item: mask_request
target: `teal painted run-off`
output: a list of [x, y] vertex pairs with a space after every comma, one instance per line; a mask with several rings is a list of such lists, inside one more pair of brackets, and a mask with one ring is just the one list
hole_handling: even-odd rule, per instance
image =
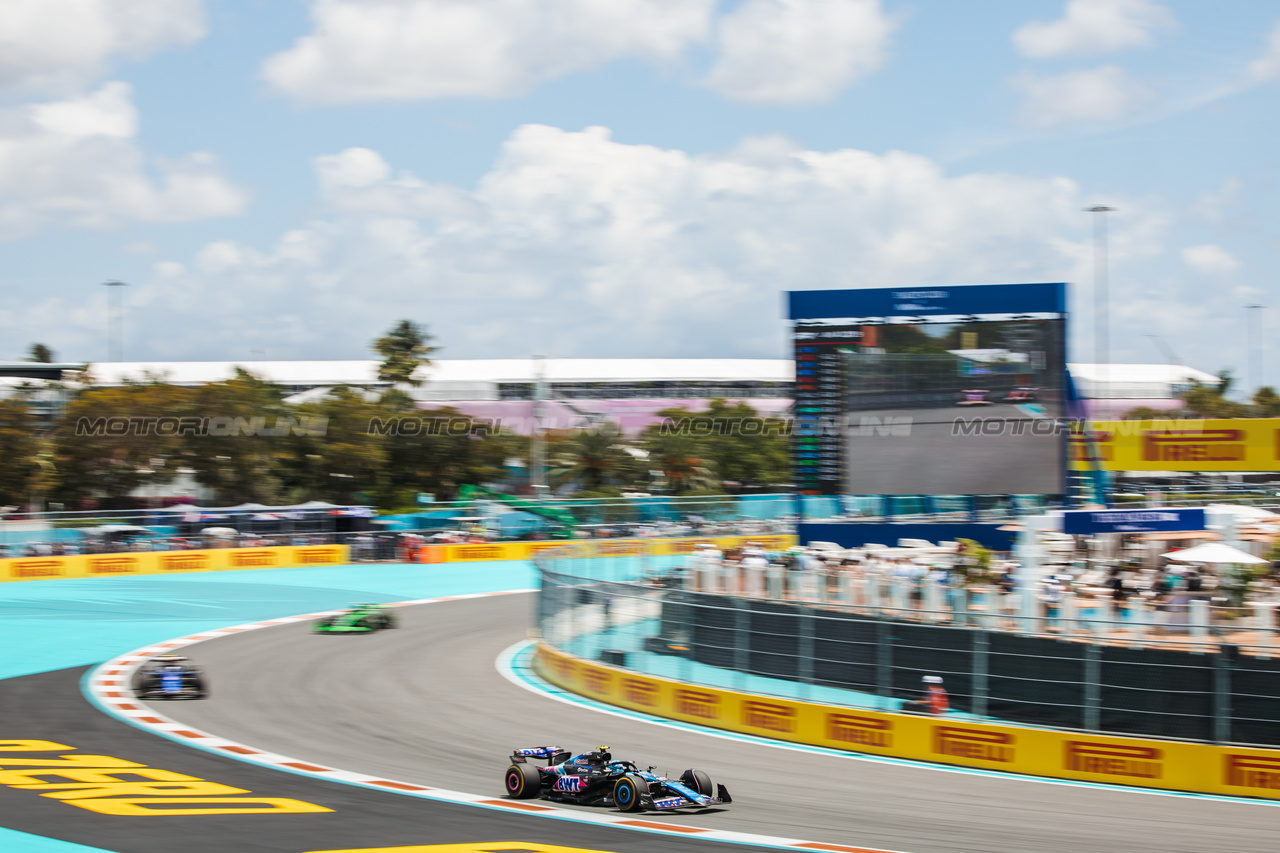
[[[530, 588], [537, 583], [532, 564], [524, 561], [453, 564], [367, 564], [291, 569], [265, 569], [189, 574], [32, 581], [0, 584], [0, 679], [96, 664], [128, 651], [172, 638], [233, 625], [343, 607], [354, 601], [387, 602]], [[108, 853], [112, 852], [0, 828], [0, 851], [7, 853]]]

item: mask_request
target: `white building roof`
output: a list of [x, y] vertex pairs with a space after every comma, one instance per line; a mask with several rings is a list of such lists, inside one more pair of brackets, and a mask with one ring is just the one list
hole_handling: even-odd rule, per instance
[[1105, 365], [1072, 363], [1069, 367], [1073, 379], [1091, 382], [1103, 379], [1108, 383], [1143, 383], [1188, 384], [1194, 382], [1217, 385], [1218, 377], [1200, 370], [1185, 366], [1165, 364], [1109, 364]]
[[[277, 384], [301, 389], [340, 385], [379, 385], [377, 360], [347, 360], [343, 361], [268, 361], [95, 363], [89, 367], [98, 384], [110, 386], [155, 375], [176, 385], [194, 386], [231, 378], [238, 366]], [[564, 359], [543, 359], [541, 366], [548, 383], [702, 382], [793, 382], [795, 364], [788, 359]], [[1084, 398], [1168, 399], [1193, 382], [1217, 383], [1217, 377], [1194, 368], [1164, 364], [1070, 364], [1070, 370]], [[537, 362], [529, 359], [436, 360], [422, 372], [425, 383], [412, 394], [423, 401], [496, 400], [498, 383], [531, 383], [536, 380]], [[967, 351], [965, 355], [985, 354], [981, 351]]]
[[1163, 364], [1071, 364], [1070, 370], [1078, 392], [1083, 398], [1098, 400], [1170, 400], [1195, 383], [1215, 385], [1220, 381], [1214, 375], [1186, 366]]
[[[271, 381], [287, 385], [375, 384], [379, 360], [353, 361], [126, 362], [93, 364], [90, 371], [100, 385], [118, 385], [129, 379], [139, 380], [150, 372], [178, 385], [196, 385], [232, 378], [236, 365]], [[794, 379], [793, 362], [781, 359], [547, 359], [542, 362], [546, 380], [552, 382], [685, 381], [759, 381], [788, 382]], [[421, 372], [428, 382], [534, 382], [536, 369], [533, 359], [496, 359], [450, 360], [436, 360]]]

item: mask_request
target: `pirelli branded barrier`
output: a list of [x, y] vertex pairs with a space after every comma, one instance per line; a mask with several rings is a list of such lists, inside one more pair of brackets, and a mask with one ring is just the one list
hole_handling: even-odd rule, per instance
[[738, 548], [749, 542], [756, 542], [769, 551], [783, 550], [798, 543], [797, 537], [790, 535], [755, 535], [754, 536], [696, 537], [637, 539], [564, 540], [554, 541], [443, 545], [424, 546], [420, 550], [419, 561], [426, 563], [466, 562], [529, 559], [541, 552], [574, 545], [589, 545], [591, 557], [624, 556], [673, 556], [691, 553], [697, 544], [711, 542], [721, 549]]
[[667, 718], [753, 735], [856, 752], [1056, 778], [1202, 793], [1280, 799], [1280, 751], [1108, 736], [977, 723], [920, 715], [880, 713], [748, 694], [666, 680], [571, 657], [542, 644], [535, 654], [534, 669], [546, 680], [562, 688], [606, 703]]
[[1240, 471], [1263, 472], [1280, 471], [1280, 418], [1252, 419], [1095, 421], [1088, 423], [1089, 435], [1075, 434], [1070, 435], [1071, 467], [1075, 470], [1087, 470], [1094, 464], [1110, 471], [1175, 471], [1220, 472]]
[[[340, 565], [350, 562], [348, 547], [343, 545], [314, 545], [157, 552], [127, 552], [110, 554], [0, 559], [0, 582], [62, 578], [81, 578], [123, 575]], [[691, 553], [696, 544], [709, 541], [721, 548], [740, 547], [748, 541], [760, 543], [766, 550], [782, 550], [797, 543], [796, 536], [769, 535], [706, 538], [573, 540], [425, 546], [416, 554], [417, 562], [430, 563], [472, 562], [528, 559], [543, 551], [578, 544], [590, 544], [592, 556], [669, 556]]]
[[155, 552], [130, 552], [89, 555], [0, 559], [0, 581], [19, 581], [58, 578], [82, 578], [126, 575], [179, 573], [268, 568], [302, 567], [345, 564], [349, 562], [348, 547], [341, 545], [315, 545]]

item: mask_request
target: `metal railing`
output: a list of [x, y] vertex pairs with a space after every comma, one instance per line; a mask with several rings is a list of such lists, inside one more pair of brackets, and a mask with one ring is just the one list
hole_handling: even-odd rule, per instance
[[902, 710], [905, 703], [922, 698], [922, 676], [942, 676], [955, 716], [1058, 728], [1225, 743], [1280, 745], [1280, 663], [1272, 605], [1261, 602], [1249, 609], [1215, 608], [1202, 598], [1181, 595], [1154, 605], [1140, 598], [1117, 610], [1110, 601], [1078, 596], [1045, 602], [1038, 595], [904, 582], [854, 573], [790, 571], [775, 565], [752, 568], [711, 564], [689, 569], [690, 557], [657, 557], [646, 553], [610, 554], [593, 542], [539, 554], [542, 585], [537, 621], [542, 640], [568, 653], [686, 682], [873, 710]]

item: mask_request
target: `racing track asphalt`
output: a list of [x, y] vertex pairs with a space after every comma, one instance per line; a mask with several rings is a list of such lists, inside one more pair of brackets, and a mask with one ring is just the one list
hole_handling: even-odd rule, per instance
[[[734, 794], [735, 804], [719, 813], [654, 816], [667, 822], [917, 853], [1203, 853], [1210, 850], [1269, 853], [1276, 849], [1277, 806], [1034, 782], [787, 750], [655, 725], [561, 703], [513, 685], [494, 669], [496, 656], [525, 636], [533, 599], [524, 594], [400, 608], [401, 629], [364, 636], [316, 636], [305, 623], [268, 628], [204, 642], [189, 650], [210, 678], [212, 697], [206, 701], [164, 704], [165, 715], [205, 732], [298, 759], [414, 783], [479, 794], [501, 795], [501, 778], [511, 748], [553, 744], [576, 750], [609, 744], [615, 755], [677, 774], [692, 765], [706, 770]], [[648, 836], [648, 849], [675, 850], [675, 839]]]
[[[138, 729], [100, 712], [80, 694], [80, 681], [86, 669], [81, 667], [0, 680], [0, 739], [46, 740], [75, 748], [55, 755], [108, 756], [251, 791], [253, 796], [293, 798], [325, 807], [332, 811], [308, 814], [123, 816], [98, 814], [15, 786], [12, 779], [0, 785], [0, 826], [37, 836], [56, 839], [115, 853], [276, 853], [471, 843], [481, 851], [494, 842], [552, 845], [627, 853], [753, 853], [757, 848], [659, 836], [622, 829], [532, 818], [525, 815], [397, 795], [257, 766], [191, 748]], [[269, 680], [274, 664], [259, 651], [252, 655], [255, 671]], [[49, 758], [44, 753], [0, 753], [0, 758]]]

